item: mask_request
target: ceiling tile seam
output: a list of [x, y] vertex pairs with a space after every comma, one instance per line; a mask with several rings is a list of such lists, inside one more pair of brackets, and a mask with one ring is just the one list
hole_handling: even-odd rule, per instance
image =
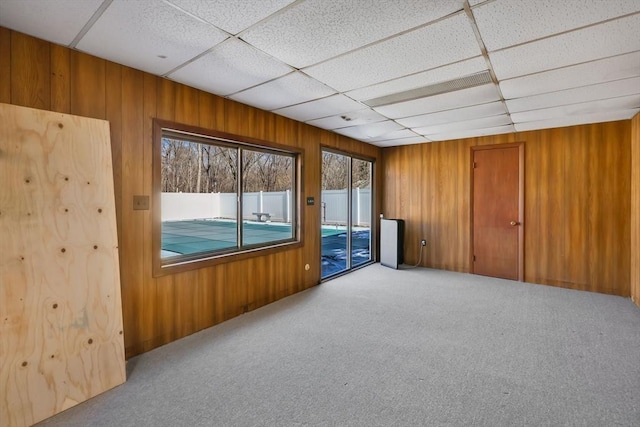
[[[598, 82], [580, 86], [576, 86], [569, 88], [554, 90], [547, 92], [542, 92], [530, 95], [520, 97], [510, 98], [504, 99], [507, 101], [512, 101], [524, 99], [531, 98], [539, 96], [546, 95], [578, 89], [585, 88], [622, 81], [626, 80], [637, 79], [640, 75], [632, 77], [625, 77], [617, 79]], [[622, 96], [627, 96], [636, 94], [640, 94], [640, 86], [636, 93], [627, 93], [627, 95]], [[605, 99], [611, 99], [610, 97]], [[611, 98], [616, 98], [615, 96]]]
[[216, 44], [190, 59], [178, 65], [172, 69], [159, 76], [169, 78], [168, 76], [186, 66], [196, 61], [210, 53], [217, 47], [223, 43], [229, 40], [232, 36], [226, 38], [220, 42]]
[[537, 42], [542, 40], [549, 39], [575, 32], [589, 28], [597, 26], [618, 20], [624, 19], [636, 15], [640, 15], [640, 11], [637, 11], [616, 17], [610, 18], [605, 20], [590, 24], [563, 31], [535, 39], [530, 40], [512, 45], [502, 48], [491, 51], [491, 53], [495, 53], [523, 46], [529, 44]]
[[[520, 111], [513, 114], [520, 114], [532, 112], [548, 110], [556, 108], [574, 106], [585, 104], [590, 104], [599, 102], [613, 100], [633, 96], [639, 94], [633, 94], [631, 95], [624, 95], [587, 101], [569, 103], [540, 108], [531, 109]], [[573, 117], [573, 115], [569, 114], [564, 114], [561, 118]], [[606, 111], [618, 111], [623, 109], [617, 108], [612, 110], [610, 109]], [[636, 108], [640, 108], [640, 102], [637, 107], [631, 107], [631, 109]], [[525, 120], [520, 122], [513, 122], [516, 123], [525, 123]], [[590, 113], [583, 113], [586, 114], [592, 114]], [[630, 108], [623, 108], [628, 109]]]
[[564, 69], [596, 62], [623, 56], [632, 54], [640, 52], [640, 50], [633, 51], [600, 58], [590, 60], [571, 64], [559, 67], [546, 69], [544, 70], [520, 75], [506, 79], [501, 80], [500, 83], [502, 83], [526, 77], [534, 76], [540, 74], [553, 71], [560, 70]]
[[234, 35], [221, 28], [201, 17], [192, 13], [173, 3], [169, 0], [160, 0], [165, 4], [194, 19], [204, 24], [212, 26], [218, 30], [230, 36]]
[[488, 129], [504, 127], [515, 126], [515, 124], [511, 123], [512, 124], [508, 124], [496, 126], [487, 126], [479, 128], [471, 129], [467, 129], [460, 131], [453, 131], [436, 133], [424, 134], [419, 134], [422, 136], [428, 138], [433, 136], [450, 134], [458, 132], [468, 132], [470, 133], [478, 131], [482, 131]]
[[77, 45], [97, 21], [104, 13], [114, 0], [104, 0], [88, 21], [85, 24], [67, 47], [75, 49]]
[[[349, 128], [354, 128], [359, 126], [363, 126], [375, 124], [390, 120], [392, 120], [385, 117], [381, 119], [375, 119], [375, 121], [367, 122], [359, 124], [353, 125], [355, 124], [349, 124], [347, 120], [343, 117], [348, 117], [348, 113], [344, 113], [339, 116], [345, 121], [345, 126], [334, 127], [326, 130], [337, 130]], [[333, 115], [316, 119], [310, 119], [304, 122], [305, 123], [318, 127], [316, 125], [310, 122], [317, 120], [320, 120], [326, 118], [335, 117], [336, 114]], [[367, 109], [370, 110], [372, 109]]]
[[[438, 123], [430, 125], [422, 126], [418, 126], [406, 127], [415, 132], [414, 128], [415, 129], [430, 127], [447, 125], [462, 124], [467, 123], [471, 121], [478, 120], [488, 119], [505, 115], [506, 117], [507, 113], [495, 113], [484, 116], [461, 120]], [[496, 102], [498, 101], [493, 101]], [[494, 126], [489, 126], [492, 127]]]
[[[439, 69], [452, 66], [463, 62], [472, 60], [477, 58], [482, 57], [482, 55], [478, 55], [467, 58], [462, 59], [442, 65], [435, 67], [422, 70], [408, 74], [397, 77], [392, 78], [356, 88], [349, 89], [346, 91], [341, 93], [345, 94], [349, 92], [352, 92], [370, 88], [406, 78], [416, 76], [423, 73], [429, 73]], [[417, 89], [422, 86], [417, 86], [406, 90]], [[391, 95], [391, 93], [387, 95]]]
[[306, 1], [307, 0], [296, 0], [277, 10], [271, 14], [265, 17], [253, 24], [237, 33], [235, 37], [241, 38], [243, 34], [269, 20], [283, 13], [288, 10], [293, 8]]
[[451, 18], [457, 15], [464, 13], [462, 9], [457, 11], [433, 20], [399, 32], [360, 46], [350, 50], [314, 63], [301, 67], [302, 70], [320, 65], [325, 63], [359, 51], [386, 42], [390, 40], [437, 23], [446, 19]]
[[471, 9], [468, 0], [464, 0], [463, 7], [466, 15], [471, 26], [484, 59], [489, 71], [489, 73], [497, 91], [501, 102], [511, 123], [513, 124], [513, 120], [511, 118], [510, 112], [506, 103], [505, 98], [500, 87], [499, 82], [495, 73], [485, 45]]
[[[462, 107], [446, 108], [442, 110], [431, 111], [427, 113], [421, 113], [408, 116], [398, 117], [400, 118], [390, 119], [391, 120], [403, 120], [415, 117], [426, 116], [449, 111], [453, 111], [458, 110], [463, 108], [476, 107], [483, 105], [486, 105], [500, 101], [494, 100], [490, 100], [492, 101], [483, 102], [476, 104], [466, 105]], [[497, 115], [506, 114], [504, 113], [497, 114], [492, 114], [486, 117]], [[375, 108], [371, 108], [377, 113], [381, 114], [383, 113], [378, 112]]]
[[[276, 108], [268, 111], [274, 112], [280, 110], [287, 108], [300, 106], [321, 100], [329, 98], [333, 96], [340, 95], [339, 93], [334, 93], [329, 95], [328, 95], [301, 102], [298, 103]], [[312, 119], [308, 120], [314, 120], [328, 118], [334, 116], [338, 114], [330, 114], [330, 115], [319, 117]], [[363, 109], [367, 107], [366, 105], [363, 105]], [[359, 104], [363, 104], [357, 101]], [[319, 82], [323, 84], [325, 83]], [[330, 86], [324, 85], [328, 87]], [[356, 110], [351, 110], [354, 111]]]

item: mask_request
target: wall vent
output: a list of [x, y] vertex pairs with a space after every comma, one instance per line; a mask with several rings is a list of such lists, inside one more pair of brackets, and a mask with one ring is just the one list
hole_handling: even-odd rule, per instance
[[486, 84], [493, 82], [492, 81], [489, 71], [484, 71], [463, 77], [447, 81], [440, 82], [435, 84], [380, 97], [362, 101], [365, 104], [371, 107], [376, 107], [398, 103], [427, 97], [474, 87]]

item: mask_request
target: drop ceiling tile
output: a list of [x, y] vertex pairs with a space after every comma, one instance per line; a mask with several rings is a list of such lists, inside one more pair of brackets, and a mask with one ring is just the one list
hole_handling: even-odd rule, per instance
[[507, 133], [512, 133], [516, 131], [513, 125], [508, 125], [506, 126], [501, 126], [489, 128], [481, 129], [469, 130], [439, 134], [426, 135], [427, 138], [433, 141], [443, 141], [464, 138], [476, 137], [483, 136], [495, 135]]
[[431, 70], [418, 73], [381, 83], [347, 92], [346, 94], [351, 97], [358, 100], [367, 100], [426, 86], [437, 83], [451, 80], [487, 70], [487, 65], [483, 57], [480, 56], [470, 59], [436, 68]]
[[377, 141], [373, 142], [373, 141], [369, 142], [370, 144], [381, 147], [386, 147], [406, 145], [424, 143], [432, 142], [429, 139], [423, 136], [418, 136], [416, 137], [406, 138], [386, 140]]
[[488, 53], [497, 78], [501, 80], [544, 71], [640, 50], [640, 14], [631, 16], [580, 30], [574, 31], [534, 42], [495, 52]]
[[284, 7], [293, 2], [295, 0], [235, 0], [231, 2], [227, 0], [168, 0], [169, 2], [190, 13], [232, 34], [236, 34], [253, 25]]
[[512, 0], [502, 0], [487, 3], [472, 10], [480, 33], [487, 49], [491, 51], [527, 42], [589, 25], [635, 12], [640, 11], [640, 2], [626, 0], [586, 1], [584, 0], [538, 0], [534, 1]]
[[327, 86], [307, 76], [300, 72], [294, 72], [285, 76], [235, 94], [230, 97], [231, 99], [266, 110], [272, 110], [321, 98], [334, 94], [336, 92]]
[[519, 132], [524, 131], [555, 128], [560, 127], [573, 126], [583, 124], [598, 123], [622, 120], [628, 120], [632, 118], [640, 112], [640, 107], [633, 109], [627, 109], [589, 113], [581, 115], [544, 120], [521, 123], [516, 123], [515, 127]]
[[[46, 40], [59, 44], [66, 45], [70, 44], [101, 5], [102, 0], [87, 0], [83, 1], [71, 0], [45, 1], [3, 0], [0, 3], [0, 26], [8, 28]], [[34, 17], [41, 17], [35, 20]]]
[[308, 124], [325, 129], [331, 130], [346, 127], [356, 126], [362, 124], [373, 123], [388, 120], [387, 118], [376, 112], [368, 108], [355, 111], [344, 112], [346, 113], [313, 120], [307, 122]]
[[[77, 45], [78, 49], [99, 57], [158, 75], [163, 75], [174, 68], [209, 49], [224, 40], [227, 35], [209, 24], [202, 22], [179, 11], [175, 8], [163, 2], [148, 0], [127, 1], [123, 0], [114, 0], [102, 15]], [[160, 56], [167, 56], [163, 60]]]
[[364, 0], [306, 0], [293, 6], [246, 31], [241, 37], [253, 45], [279, 59], [298, 68], [305, 67], [437, 19], [462, 9], [462, 1], [427, 0], [408, 0], [391, 2]]
[[454, 132], [496, 127], [512, 124], [511, 118], [506, 114], [502, 115], [482, 118], [451, 123], [430, 126], [418, 128], [413, 128], [413, 131], [421, 135], [442, 134]]
[[273, 111], [274, 113], [288, 117], [303, 122], [355, 110], [363, 107], [363, 105], [341, 94], [337, 94], [328, 97], [300, 104], [287, 107]]
[[403, 129], [402, 126], [390, 120], [387, 121], [362, 125], [338, 129], [334, 132], [359, 140], [367, 140], [388, 134], [395, 131]]
[[562, 106], [516, 113], [512, 113], [511, 117], [514, 123], [519, 124], [517, 123], [536, 121], [564, 118], [568, 118], [572, 116], [580, 116], [618, 110], [632, 110], [640, 107], [640, 95], [631, 95], [623, 97], [609, 99]]
[[460, 108], [499, 100], [500, 96], [494, 83], [476, 87], [414, 100], [385, 106], [376, 107], [374, 110], [384, 115], [393, 119], [398, 119], [435, 112]]
[[517, 98], [599, 83], [633, 77], [640, 76], [640, 52], [634, 52], [600, 60], [584, 63], [507, 80], [500, 81], [500, 87], [506, 99]]
[[377, 137], [368, 139], [367, 142], [374, 142], [386, 140], [406, 139], [411, 138], [420, 138], [424, 140], [423, 136], [409, 129], [400, 129]]
[[522, 98], [519, 98], [506, 101], [507, 108], [511, 113], [573, 104], [604, 99], [619, 97], [627, 95], [640, 94], [640, 77], [633, 78], [576, 88]]
[[290, 67], [237, 39], [231, 38], [216, 46], [208, 53], [172, 73], [167, 77], [182, 83], [219, 95], [228, 95], [284, 75], [293, 71]]
[[500, 101], [488, 103], [433, 113], [399, 119], [395, 120], [399, 123], [410, 128], [415, 128], [455, 122], [499, 115], [507, 113], [504, 103]]
[[464, 13], [459, 13], [451, 17], [435, 23], [327, 61], [305, 69], [309, 75], [342, 92], [378, 83], [478, 56], [481, 52], [472, 29]]
[[479, 4], [484, 3], [488, 1], [493, 1], [491, 0], [469, 0], [469, 2], [470, 6], [474, 6]]

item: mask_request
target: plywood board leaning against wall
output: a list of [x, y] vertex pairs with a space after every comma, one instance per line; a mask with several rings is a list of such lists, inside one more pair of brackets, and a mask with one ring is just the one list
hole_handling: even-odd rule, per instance
[[99, 120], [4, 104], [0, 104], [0, 266], [0, 426], [30, 425], [125, 382], [125, 367], [119, 268], [112, 166], [108, 122]]

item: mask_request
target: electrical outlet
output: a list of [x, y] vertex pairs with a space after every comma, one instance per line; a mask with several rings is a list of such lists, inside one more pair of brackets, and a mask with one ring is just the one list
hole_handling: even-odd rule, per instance
[[426, 246], [426, 239], [422, 239], [420, 243], [421, 243], [421, 246]]

